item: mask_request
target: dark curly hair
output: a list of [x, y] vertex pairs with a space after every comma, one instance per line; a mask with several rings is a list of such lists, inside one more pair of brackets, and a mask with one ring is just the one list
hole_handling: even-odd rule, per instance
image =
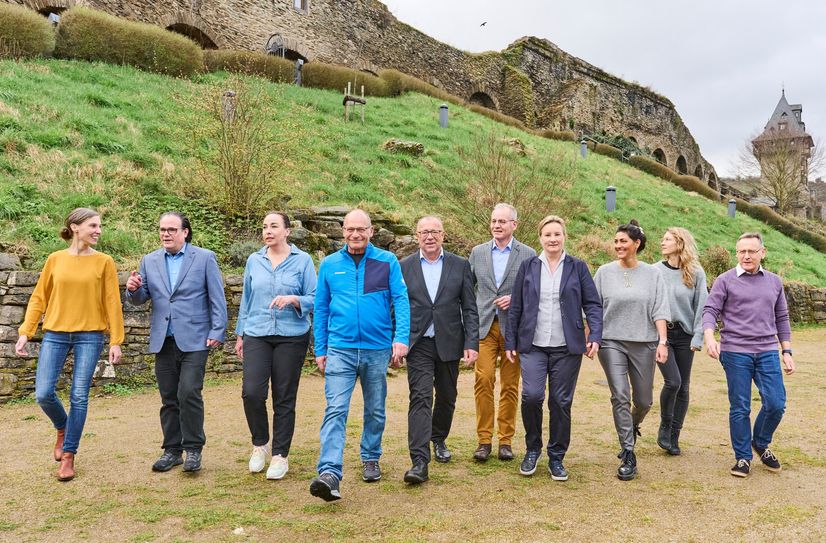
[[631, 219], [628, 224], [624, 224], [619, 226], [616, 231], [617, 233], [622, 232], [626, 234], [633, 241], [639, 240], [640, 243], [637, 249], [637, 254], [643, 251], [646, 245], [646, 236], [643, 230], [639, 224], [635, 219]]

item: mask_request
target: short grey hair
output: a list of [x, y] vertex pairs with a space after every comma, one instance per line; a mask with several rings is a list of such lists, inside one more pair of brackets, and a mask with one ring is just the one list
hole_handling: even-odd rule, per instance
[[502, 209], [506, 209], [510, 211], [511, 216], [511, 220], [517, 221], [517, 211], [515, 207], [510, 204], [506, 203], [497, 203], [493, 208], [492, 212]]
[[760, 247], [764, 247], [762, 235], [758, 232], [745, 232], [738, 238], [738, 242], [745, 239], [756, 239], [759, 241]]

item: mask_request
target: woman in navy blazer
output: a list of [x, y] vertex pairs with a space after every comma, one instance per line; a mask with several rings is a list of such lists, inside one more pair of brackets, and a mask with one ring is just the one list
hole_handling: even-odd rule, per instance
[[[539, 238], [543, 249], [542, 253], [523, 262], [516, 276], [512, 293], [505, 343], [507, 358], [512, 361], [519, 352], [523, 385], [521, 408], [526, 434], [526, 455], [520, 466], [520, 474], [528, 476], [535, 472], [538, 459], [541, 455], [543, 407], [545, 396], [545, 381], [549, 382], [550, 437], [547, 447], [550, 474], [553, 480], [564, 481], [569, 477], [562, 461], [570, 443], [572, 402], [583, 354], [593, 359], [599, 348], [602, 326], [602, 303], [587, 265], [582, 261], [565, 253], [564, 248], [566, 238], [565, 221], [550, 214], [539, 223]], [[582, 316], [584, 311], [590, 332], [586, 338]]]

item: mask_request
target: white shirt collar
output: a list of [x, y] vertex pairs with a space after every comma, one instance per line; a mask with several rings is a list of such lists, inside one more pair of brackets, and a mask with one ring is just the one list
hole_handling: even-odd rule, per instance
[[[739, 264], [735, 267], [737, 277], [739, 277], [744, 274], [747, 274], [746, 270]], [[763, 274], [764, 270], [761, 264], [758, 269], [755, 273], [748, 275], [752, 275]]]
[[[549, 266], [549, 261], [548, 263], [547, 257], [544, 251], [545, 250], [541, 251], [538, 257], [546, 266]], [[563, 249], [559, 263], [561, 265], [563, 264], [566, 257], [566, 253]]]

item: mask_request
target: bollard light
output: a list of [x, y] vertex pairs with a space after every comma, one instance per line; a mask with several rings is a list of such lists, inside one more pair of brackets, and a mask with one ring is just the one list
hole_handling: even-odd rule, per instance
[[587, 157], [588, 150], [587, 145], [587, 141], [583, 139], [581, 142], [580, 147], [580, 153], [583, 159]]
[[728, 216], [732, 218], [734, 218], [736, 214], [736, 200], [732, 198], [728, 202]]
[[448, 128], [448, 123], [449, 111], [447, 103], [440, 106], [439, 118], [440, 128]]
[[608, 186], [605, 193], [606, 209], [607, 212], [614, 212], [616, 209], [616, 188], [613, 186]]

